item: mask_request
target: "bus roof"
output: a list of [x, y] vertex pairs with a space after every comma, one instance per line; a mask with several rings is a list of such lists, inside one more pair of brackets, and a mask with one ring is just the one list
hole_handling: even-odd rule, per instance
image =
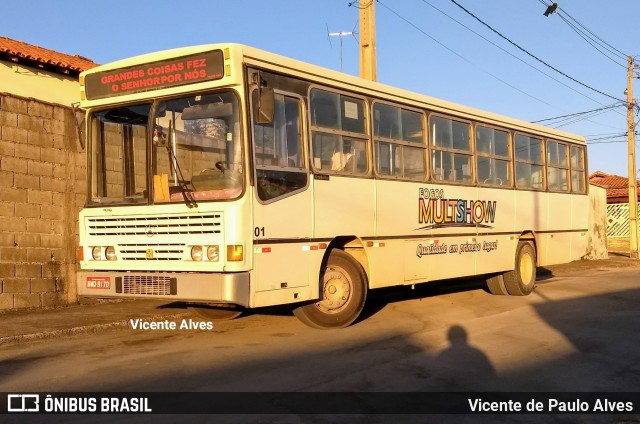
[[[456, 116], [462, 118], [486, 123], [490, 125], [506, 126], [517, 131], [532, 132], [540, 136], [585, 143], [586, 139], [582, 136], [494, 113], [417, 93], [364, 79], [337, 71], [293, 59], [241, 44], [229, 43], [220, 43], [178, 48], [150, 53], [132, 57], [113, 62], [82, 72], [80, 80], [82, 84], [87, 75], [139, 65], [147, 63], [212, 51], [229, 49], [230, 56], [247, 64], [258, 68], [292, 75], [310, 81], [391, 101], [399, 102], [407, 105]], [[81, 107], [91, 107], [93, 102], [83, 101]], [[110, 103], [101, 100], [100, 104]], [[124, 101], [124, 97], [116, 100]]]

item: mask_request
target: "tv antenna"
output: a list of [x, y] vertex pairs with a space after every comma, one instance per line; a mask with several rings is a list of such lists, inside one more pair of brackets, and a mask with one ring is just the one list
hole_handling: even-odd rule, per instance
[[329, 43], [332, 48], [331, 37], [339, 37], [340, 41], [340, 71], [343, 72], [343, 37], [353, 36], [357, 41], [356, 35], [357, 33], [353, 31], [347, 32], [342, 31], [338, 32], [329, 32], [328, 25], [327, 26], [327, 32]]

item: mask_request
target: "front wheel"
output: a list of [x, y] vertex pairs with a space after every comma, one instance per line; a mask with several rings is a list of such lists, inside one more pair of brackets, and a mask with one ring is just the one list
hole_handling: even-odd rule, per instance
[[341, 250], [336, 249], [330, 252], [326, 265], [321, 271], [320, 277], [322, 282], [321, 300], [315, 303], [297, 307], [293, 312], [298, 319], [310, 327], [325, 329], [346, 327], [354, 322], [363, 309], [367, 293], [367, 278], [363, 268], [352, 256]]

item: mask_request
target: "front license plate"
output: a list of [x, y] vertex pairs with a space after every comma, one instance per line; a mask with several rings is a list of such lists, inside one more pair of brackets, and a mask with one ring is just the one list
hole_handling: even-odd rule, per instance
[[87, 277], [86, 282], [86, 287], [92, 289], [110, 289], [110, 277]]

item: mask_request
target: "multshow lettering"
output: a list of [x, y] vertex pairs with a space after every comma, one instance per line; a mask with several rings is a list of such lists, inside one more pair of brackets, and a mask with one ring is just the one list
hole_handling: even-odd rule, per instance
[[[471, 200], [456, 198], [446, 198], [444, 189], [438, 189], [420, 188], [418, 199], [418, 223], [423, 225], [415, 231], [438, 229], [450, 227], [455, 228], [492, 228], [496, 218], [497, 200]], [[427, 244], [418, 244], [416, 250], [417, 257], [446, 254], [461, 254], [475, 252], [490, 252], [498, 249], [498, 240], [477, 242], [474, 238], [464, 243], [447, 245], [435, 239]]]
[[418, 224], [427, 224], [416, 230], [421, 230], [450, 227], [472, 227], [493, 228], [492, 225], [495, 221], [497, 206], [497, 201], [487, 200], [470, 200], [457, 198], [451, 199], [445, 197], [444, 189], [434, 189], [420, 188], [418, 199]]

